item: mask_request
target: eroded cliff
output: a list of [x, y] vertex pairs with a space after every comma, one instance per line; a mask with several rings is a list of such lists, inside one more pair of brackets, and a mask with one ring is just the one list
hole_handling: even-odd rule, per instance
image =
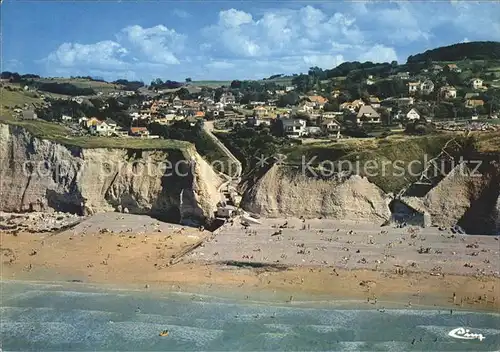
[[248, 185], [242, 200], [242, 208], [251, 212], [270, 217], [291, 216], [302, 216], [307, 218], [320, 217], [343, 220], [352, 220], [371, 221], [381, 224], [390, 218], [390, 211], [388, 205], [388, 198], [383, 191], [363, 177], [353, 176], [343, 181], [337, 181], [312, 178], [286, 169], [275, 164], [261, 177], [256, 180], [252, 185]]
[[0, 210], [10, 212], [39, 211], [61, 211], [79, 214], [89, 214], [126, 208], [132, 213], [150, 215], [171, 220], [177, 218], [188, 220], [203, 221], [212, 217], [220, 198], [217, 188], [221, 182], [219, 178], [193, 147], [186, 150], [162, 150], [88, 149], [63, 145], [34, 137], [21, 127], [0, 124]]

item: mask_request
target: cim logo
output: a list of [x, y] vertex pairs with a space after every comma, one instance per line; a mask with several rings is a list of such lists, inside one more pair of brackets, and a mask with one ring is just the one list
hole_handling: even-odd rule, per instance
[[470, 330], [465, 328], [460, 327], [450, 331], [448, 334], [451, 337], [459, 339], [470, 340], [478, 339], [480, 341], [484, 340], [485, 338], [482, 334], [478, 334], [470, 332]]

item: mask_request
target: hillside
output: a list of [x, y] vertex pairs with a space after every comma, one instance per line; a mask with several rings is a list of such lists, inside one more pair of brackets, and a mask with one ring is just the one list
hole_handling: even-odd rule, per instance
[[407, 63], [423, 62], [428, 60], [437, 61], [456, 61], [468, 59], [471, 60], [496, 60], [500, 59], [500, 42], [486, 41], [476, 41], [478, 42], [460, 43], [428, 50], [423, 53], [409, 56], [407, 60]]

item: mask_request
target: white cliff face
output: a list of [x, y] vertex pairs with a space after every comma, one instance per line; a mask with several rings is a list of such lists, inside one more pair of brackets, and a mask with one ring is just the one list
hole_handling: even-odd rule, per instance
[[[86, 149], [75, 147], [68, 147], [46, 140], [37, 139], [20, 127], [0, 124], [0, 210], [11, 212], [38, 211], [62, 211], [80, 214], [89, 214], [126, 208], [132, 213], [166, 216], [177, 213], [183, 218], [197, 220], [212, 218], [220, 197], [217, 188], [221, 181], [211, 168], [199, 155], [194, 148], [185, 152], [195, 163], [191, 168], [187, 162], [180, 161], [186, 158], [179, 150], [131, 151], [124, 149]], [[180, 192], [184, 189], [183, 205], [180, 209]]]
[[390, 218], [390, 210], [388, 206], [388, 198], [383, 191], [366, 179], [359, 176], [353, 176], [342, 182], [338, 182], [331, 180], [319, 180], [300, 175], [293, 176], [284, 172], [279, 166], [273, 165], [255, 184], [248, 187], [243, 197], [242, 208], [248, 211], [271, 217], [292, 216], [302, 216], [306, 218], [321, 217], [343, 220], [351, 220], [372, 221], [376, 223], [383, 223]]

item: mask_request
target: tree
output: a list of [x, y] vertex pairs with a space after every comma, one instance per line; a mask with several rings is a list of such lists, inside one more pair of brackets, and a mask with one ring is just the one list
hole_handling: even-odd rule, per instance
[[290, 92], [280, 97], [277, 103], [277, 106], [280, 107], [285, 107], [289, 105], [297, 105], [299, 101], [299, 96], [297, 92], [293, 91]]
[[186, 84], [187, 83], [192, 82], [192, 79], [189, 77], [185, 79]]

